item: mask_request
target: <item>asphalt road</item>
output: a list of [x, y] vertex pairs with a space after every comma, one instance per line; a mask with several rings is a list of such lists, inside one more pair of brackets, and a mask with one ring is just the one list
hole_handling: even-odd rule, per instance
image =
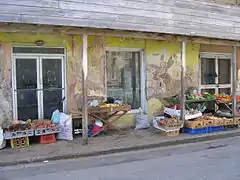
[[237, 137], [229, 139], [188, 145], [183, 145], [165, 148], [147, 150], [102, 156], [96, 157], [75, 159], [71, 160], [65, 160], [50, 162], [45, 162], [34, 164], [22, 165], [0, 168], [0, 180], [67, 180], [65, 179], [74, 180], [240, 180], [240, 173], [239, 169], [240, 165], [240, 137]]

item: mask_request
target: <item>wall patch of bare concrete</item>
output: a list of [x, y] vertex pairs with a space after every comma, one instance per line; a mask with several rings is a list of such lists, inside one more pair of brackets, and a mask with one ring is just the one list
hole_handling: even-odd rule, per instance
[[11, 86], [12, 80], [11, 72], [12, 66], [11, 56], [10, 51], [11, 53], [11, 47], [9, 44], [5, 43], [1, 43], [0, 46], [0, 103], [0, 127], [2, 124], [2, 127], [7, 127], [10, 123], [9, 119], [10, 121], [12, 118], [12, 90]]

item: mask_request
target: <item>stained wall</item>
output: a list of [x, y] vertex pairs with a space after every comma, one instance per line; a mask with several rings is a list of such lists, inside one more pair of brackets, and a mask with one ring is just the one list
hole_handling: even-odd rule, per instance
[[[146, 60], [146, 87], [147, 109], [150, 116], [151, 116], [160, 110], [162, 106], [162, 98], [174, 95], [180, 93], [180, 43], [163, 41], [138, 39], [126, 38], [89, 36], [88, 41], [88, 58], [89, 62], [88, 71], [88, 95], [91, 96], [104, 97], [106, 93], [104, 68], [105, 54], [105, 47], [141, 48], [145, 50]], [[81, 95], [81, 55], [82, 51], [81, 36], [70, 36], [58, 34], [54, 35], [50, 34], [44, 34], [4, 33], [0, 33], [0, 79], [1, 77], [0, 96], [1, 101], [0, 108], [0, 117], [1, 121], [8, 122], [12, 122], [12, 91], [11, 82], [12, 84], [11, 73], [12, 62], [11, 55], [11, 47], [14, 45], [26, 45], [35, 46], [34, 42], [37, 40], [42, 40], [45, 42], [44, 46], [48, 46], [65, 47], [67, 54], [67, 108], [68, 112], [73, 112], [78, 111], [79, 100], [77, 95]], [[186, 87], [198, 87], [198, 61], [200, 45], [196, 44], [187, 44], [186, 53]], [[116, 125], [124, 128], [133, 126], [135, 123], [135, 116], [131, 114], [126, 116], [117, 122]]]

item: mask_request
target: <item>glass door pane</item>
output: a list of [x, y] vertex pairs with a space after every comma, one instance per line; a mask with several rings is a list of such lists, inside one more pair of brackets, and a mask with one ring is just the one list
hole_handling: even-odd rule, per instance
[[43, 105], [44, 113], [44, 118], [46, 119], [50, 119], [52, 115], [53, 111], [55, 111], [57, 109], [62, 112], [63, 111], [62, 94], [62, 89], [57, 90], [53, 90], [49, 89], [48, 90], [44, 89], [46, 90], [43, 90], [43, 101], [44, 107]]
[[141, 90], [140, 85], [140, 52], [120, 51], [107, 51], [106, 53], [107, 77], [107, 96], [110, 97], [117, 98], [123, 101], [123, 103], [128, 104], [134, 109], [138, 109], [141, 106], [140, 99]]
[[231, 84], [231, 60], [229, 59], [218, 59], [218, 83], [221, 84]]
[[201, 58], [201, 84], [203, 85], [207, 85], [216, 84], [216, 76], [217, 78], [216, 70], [215, 59], [213, 58]]
[[30, 118], [33, 119], [37, 119], [38, 117], [38, 109], [37, 88], [37, 58], [17, 58], [15, 59], [16, 71], [16, 89], [15, 89], [17, 96], [17, 105], [18, 119], [22, 120], [26, 120]]
[[44, 118], [50, 118], [54, 110], [59, 109], [61, 112], [63, 108], [62, 101], [62, 94], [63, 86], [62, 82], [64, 75], [63, 77], [62, 66], [62, 59], [60, 58], [42, 58], [42, 71], [43, 91], [43, 110]]

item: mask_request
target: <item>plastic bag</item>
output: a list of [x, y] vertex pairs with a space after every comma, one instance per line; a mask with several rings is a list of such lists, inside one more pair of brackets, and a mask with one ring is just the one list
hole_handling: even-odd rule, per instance
[[3, 149], [6, 145], [6, 141], [3, 136], [3, 130], [0, 126], [0, 149]]
[[52, 120], [55, 124], [59, 124], [60, 122], [60, 113], [58, 109], [56, 110], [52, 113], [51, 121]]
[[137, 114], [136, 117], [136, 125], [135, 130], [137, 130], [146, 129], [150, 127], [149, 118], [148, 120], [148, 115], [144, 114], [140, 113], [142, 114]]
[[57, 138], [57, 139], [64, 140], [73, 140], [72, 127], [72, 119], [71, 115], [68, 115], [64, 113], [60, 113], [60, 133], [58, 133]]

